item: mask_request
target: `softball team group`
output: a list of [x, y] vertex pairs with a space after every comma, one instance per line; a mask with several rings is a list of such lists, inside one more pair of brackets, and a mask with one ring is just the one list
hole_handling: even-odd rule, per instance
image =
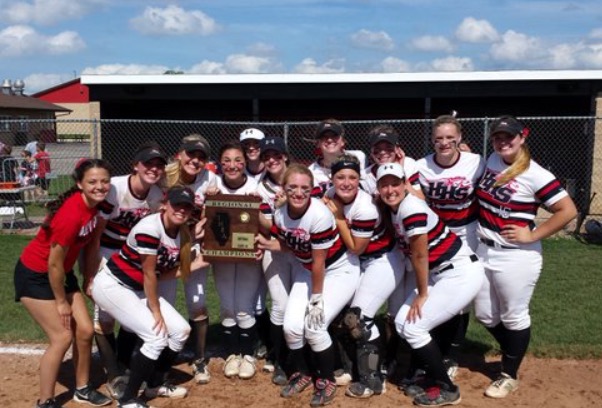
[[[398, 133], [390, 126], [378, 125], [369, 132], [369, 164], [364, 152], [345, 149], [344, 125], [332, 118], [319, 123], [315, 133], [316, 161], [308, 166], [290, 162], [284, 140], [251, 128], [242, 132], [238, 140], [223, 144], [217, 153], [218, 172], [210, 170], [211, 147], [206, 139], [196, 134], [185, 137], [172, 161], [155, 142], [139, 146], [133, 157], [130, 175], [112, 177], [110, 165], [103, 160], [81, 159], [74, 171], [75, 186], [48, 205], [49, 212], [36, 236], [23, 251], [15, 269], [15, 297], [45, 332], [50, 343], [41, 360], [38, 408], [60, 407], [54, 395], [60, 365], [71, 344], [75, 374], [74, 401], [95, 406], [110, 405], [114, 399], [121, 408], [149, 408], [148, 401], [157, 397], [184, 398], [189, 390], [170, 382], [169, 370], [185, 346], [195, 355], [190, 362], [195, 382], [203, 385], [211, 381], [206, 348], [209, 315], [206, 303], [208, 271], [211, 267], [220, 301], [221, 343], [226, 351], [223, 375], [247, 380], [256, 374], [258, 356], [266, 359], [262, 367], [286, 399], [311, 389], [310, 405], [315, 407], [331, 404], [340, 386], [348, 397], [365, 398], [385, 393], [387, 383], [396, 385], [419, 406], [457, 405], [461, 400], [459, 387], [453, 383], [457, 368], [454, 358], [465, 335], [471, 309], [498, 342], [502, 353], [501, 371], [485, 391], [486, 397], [503, 398], [519, 388], [518, 371], [530, 341], [529, 303], [542, 268], [541, 240], [561, 230], [577, 214], [572, 200], [555, 177], [531, 159], [526, 142], [529, 132], [515, 117], [503, 116], [491, 123], [490, 138], [494, 151], [487, 160], [463, 147], [461, 124], [451, 115], [435, 119], [432, 133], [433, 153], [417, 161], [405, 156]], [[206, 222], [202, 210], [206, 197], [217, 194], [258, 195], [262, 198], [256, 262], [206, 262], [201, 253]], [[89, 382], [93, 337], [106, 372], [108, 397]], [[175, 309], [177, 278], [182, 278], [187, 311], [186, 318]], [[542, 204], [552, 215], [536, 227], [534, 220]], [[400, 342], [410, 350], [410, 362], [397, 362]], [[382, 308], [387, 311], [384, 327], [379, 328], [374, 319]], [[94, 317], [88, 315], [84, 294], [95, 302]], [[78, 260], [83, 281], [81, 288], [73, 269]], [[401, 366], [410, 367], [399, 377]]]

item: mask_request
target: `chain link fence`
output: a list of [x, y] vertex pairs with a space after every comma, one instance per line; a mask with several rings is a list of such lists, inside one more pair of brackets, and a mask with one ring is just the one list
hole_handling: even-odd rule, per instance
[[[292, 159], [309, 164], [315, 159], [313, 137], [317, 122], [217, 122], [195, 121], [119, 120], [86, 121], [82, 120], [60, 120], [52, 121], [19, 119], [15, 120], [0, 120], [0, 142], [13, 146], [12, 156], [19, 159], [26, 142], [38, 140], [44, 141], [51, 158], [51, 181], [49, 198], [55, 196], [71, 186], [70, 174], [77, 160], [83, 157], [105, 158], [114, 166], [117, 174], [124, 174], [129, 172], [133, 152], [139, 144], [151, 140], [159, 142], [169, 155], [173, 155], [179, 146], [181, 138], [192, 133], [199, 133], [209, 140], [214, 157], [223, 142], [237, 138], [241, 131], [249, 127], [259, 128], [268, 135], [284, 137]], [[588, 117], [522, 117], [521, 119], [530, 130], [528, 142], [533, 158], [543, 166], [553, 172], [565, 185], [583, 215], [602, 215], [602, 199], [592, 199], [598, 187], [602, 189], [602, 118]], [[390, 124], [401, 134], [402, 146], [408, 156], [418, 159], [433, 151], [430, 139], [432, 120], [416, 119], [383, 121], [345, 121], [347, 148], [368, 152], [368, 133], [375, 125]], [[492, 118], [467, 118], [459, 120], [463, 128], [463, 137], [475, 152], [487, 157], [492, 151], [487, 135]], [[596, 137], [601, 140], [596, 145]]]

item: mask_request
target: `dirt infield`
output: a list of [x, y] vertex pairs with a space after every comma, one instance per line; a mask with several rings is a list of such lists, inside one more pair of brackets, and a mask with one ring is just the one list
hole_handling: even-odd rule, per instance
[[[585, 360], [581, 361], [526, 358], [521, 371], [521, 385], [519, 390], [504, 400], [492, 400], [483, 396], [483, 391], [498, 367], [496, 362], [483, 361], [482, 357], [474, 355], [462, 362], [456, 382], [461, 387], [462, 401], [461, 405], [465, 407], [579, 407], [598, 406], [602, 400], [602, 361]], [[311, 394], [308, 390], [296, 398], [286, 400], [279, 397], [279, 387], [270, 384], [270, 374], [259, 372], [252, 380], [227, 379], [220, 373], [224, 363], [222, 359], [213, 358], [210, 365], [212, 380], [207, 386], [193, 385], [187, 364], [176, 366], [173, 372], [175, 381], [189, 388], [189, 395], [186, 399], [176, 400], [155, 399], [149, 403], [157, 407], [169, 407], [196, 408], [206, 406], [214, 408], [229, 407], [308, 407]], [[2, 386], [0, 393], [3, 407], [33, 407], [38, 389], [38, 373], [39, 355], [0, 354]], [[368, 400], [355, 400], [344, 396], [344, 389], [339, 388], [337, 397], [331, 406], [338, 408], [412, 406], [412, 401], [390, 384], [386, 393]], [[66, 407], [82, 406], [70, 400], [71, 396], [66, 387], [72, 386], [71, 363], [68, 359], [62, 367], [57, 391], [59, 401]], [[93, 372], [100, 373], [100, 368], [96, 365]], [[97, 377], [93, 381], [100, 382], [103, 378]]]

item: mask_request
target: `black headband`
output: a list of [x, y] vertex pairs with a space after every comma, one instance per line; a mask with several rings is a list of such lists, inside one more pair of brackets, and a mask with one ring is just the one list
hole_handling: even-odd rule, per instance
[[333, 175], [340, 171], [344, 169], [350, 169], [355, 171], [359, 174], [361, 174], [360, 167], [358, 163], [350, 161], [341, 160], [334, 163], [331, 167], [331, 174]]

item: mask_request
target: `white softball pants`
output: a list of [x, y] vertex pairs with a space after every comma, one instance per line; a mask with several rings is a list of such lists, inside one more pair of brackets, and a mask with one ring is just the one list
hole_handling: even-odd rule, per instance
[[275, 325], [282, 326], [284, 322], [285, 311], [292, 285], [296, 269], [304, 270], [291, 252], [287, 251], [282, 252], [276, 251], [265, 251], [262, 262], [264, 273], [264, 277], [268, 287], [271, 301], [270, 321]]
[[322, 352], [332, 345], [332, 341], [327, 329], [330, 324], [353, 297], [358, 284], [359, 276], [359, 262], [355, 259], [339, 267], [326, 270], [324, 279], [323, 293], [325, 324], [317, 329], [312, 329], [305, 325], [305, 317], [312, 290], [311, 272], [303, 268], [296, 268], [292, 287], [286, 307], [283, 327], [285, 339], [289, 348], [293, 350], [301, 349], [306, 341], [314, 352]]
[[[375, 259], [365, 260], [360, 262], [361, 275], [359, 280], [359, 284], [351, 303], [351, 307], [359, 307], [363, 316], [373, 319], [381, 307], [396, 289], [399, 285], [403, 283], [405, 273], [404, 258], [400, 251], [395, 249]], [[371, 328], [371, 335], [369, 340], [374, 340], [380, 336], [379, 330], [376, 324], [373, 324]]]
[[257, 299], [257, 293], [263, 274], [260, 263], [252, 263], [214, 262], [213, 268], [216, 287], [220, 301], [220, 312], [222, 325], [226, 327], [232, 327], [236, 325], [243, 329], [247, 329], [251, 327], [255, 324], [255, 310]]
[[422, 317], [414, 322], [405, 321], [413, 301], [417, 294], [417, 289], [407, 298], [396, 317], [395, 322], [397, 331], [408, 343], [412, 349], [417, 349], [426, 345], [431, 341], [430, 330], [449, 320], [470, 304], [482, 286], [484, 278], [484, 270], [480, 261], [472, 262], [468, 255], [463, 255], [453, 263], [453, 267], [438, 274], [432, 272], [429, 274], [428, 297], [421, 310]]
[[155, 320], [148, 306], [144, 291], [135, 291], [123, 285], [109, 271], [106, 267], [99, 271], [94, 280], [92, 291], [93, 298], [100, 308], [109, 314], [121, 324], [129, 329], [144, 341], [140, 351], [151, 360], [157, 360], [162, 351], [167, 347], [176, 352], [182, 350], [191, 330], [188, 323], [171, 304], [161, 297], [159, 298], [160, 310], [167, 328], [167, 333], [158, 334], [153, 328]]
[[487, 327], [495, 327], [501, 322], [509, 330], [522, 330], [530, 327], [531, 321], [529, 310], [529, 304], [542, 269], [542, 258], [541, 243], [538, 242], [518, 249], [509, 249], [490, 247], [482, 243], [479, 245], [477, 253], [481, 259], [485, 268], [485, 280], [474, 302], [476, 318]]

